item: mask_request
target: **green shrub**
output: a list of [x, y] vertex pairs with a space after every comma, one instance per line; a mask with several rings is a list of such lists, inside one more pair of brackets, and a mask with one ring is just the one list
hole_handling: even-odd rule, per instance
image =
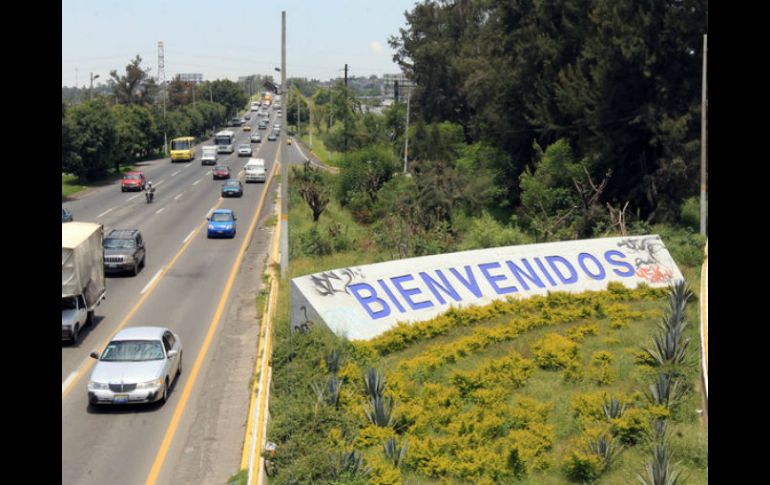
[[473, 219], [470, 227], [459, 247], [460, 250], [467, 250], [516, 245], [527, 244], [533, 242], [532, 238], [523, 232], [518, 227], [512, 226], [504, 226], [499, 223], [488, 213], [484, 211], [481, 217]]
[[601, 459], [597, 455], [573, 449], [568, 454], [563, 464], [565, 474], [569, 480], [577, 482], [591, 482], [596, 480], [601, 474], [603, 466]]
[[[694, 232], [698, 232], [700, 229], [700, 202], [699, 197], [692, 197], [685, 200], [680, 207], [680, 220], [682, 225]], [[707, 212], [707, 205], [706, 210]]]

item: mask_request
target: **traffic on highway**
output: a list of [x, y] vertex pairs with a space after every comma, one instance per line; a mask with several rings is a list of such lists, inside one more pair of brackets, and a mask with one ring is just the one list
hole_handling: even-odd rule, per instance
[[[83, 484], [186, 483], [187, 460], [202, 452], [200, 432], [212, 433], [211, 427], [243, 429], [248, 409], [232, 408], [234, 402], [248, 407], [248, 381], [254, 360], [254, 320], [244, 323], [254, 304], [274, 227], [265, 224], [276, 208], [274, 166], [280, 162], [279, 143], [252, 143], [260, 121], [278, 121], [274, 109], [262, 110], [252, 119], [238, 118], [242, 125], [221, 128], [233, 132], [231, 141], [224, 136], [172, 145], [171, 158], [136, 163], [136, 169], [110, 185], [96, 188], [62, 205], [62, 482]], [[221, 146], [229, 141], [233, 147], [249, 147], [249, 157], [243, 157], [244, 150], [206, 150], [207, 159], [203, 159], [203, 147]], [[294, 145], [283, 150], [287, 164], [305, 161]], [[247, 179], [243, 167], [259, 158], [258, 175]], [[200, 398], [210, 391], [218, 397]], [[152, 200], [144, 195], [153, 187]], [[240, 369], [244, 383], [236, 381]], [[243, 444], [235, 440], [224, 447]], [[176, 148], [188, 151], [177, 155]]]

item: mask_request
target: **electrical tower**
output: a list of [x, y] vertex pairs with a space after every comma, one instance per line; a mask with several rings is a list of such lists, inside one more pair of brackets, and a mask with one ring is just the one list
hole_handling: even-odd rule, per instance
[[165, 79], [164, 56], [164, 45], [163, 41], [158, 41], [158, 80], [160, 87], [161, 102], [163, 107], [164, 127], [164, 148], [166, 154], [167, 152], [167, 136], [165, 124], [166, 114], [166, 84]]

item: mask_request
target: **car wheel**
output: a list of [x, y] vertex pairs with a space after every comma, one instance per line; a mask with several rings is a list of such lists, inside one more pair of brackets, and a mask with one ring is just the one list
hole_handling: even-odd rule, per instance
[[79, 330], [80, 328], [78, 323], [76, 323], [73, 328], [72, 332], [71, 341], [72, 344], [75, 345], [78, 343], [79, 334]]
[[132, 271], [131, 272], [133, 276], [136, 276], [138, 273], [139, 262], [136, 262], [133, 267]]
[[181, 374], [182, 370], [182, 362], [183, 364], [182, 357], [182, 353], [180, 350], [179, 357], [179, 362], [177, 372], [176, 374], [177, 378]]
[[140, 263], [140, 267], [143, 269], [144, 269], [146, 261], [146, 254], [142, 259]]

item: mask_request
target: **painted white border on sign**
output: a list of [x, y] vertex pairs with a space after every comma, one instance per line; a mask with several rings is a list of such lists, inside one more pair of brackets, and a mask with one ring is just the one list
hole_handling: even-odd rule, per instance
[[335, 333], [353, 340], [368, 340], [392, 328], [399, 322], [415, 322], [427, 320], [445, 312], [451, 307], [481, 306], [509, 297], [520, 298], [557, 291], [575, 292], [605, 290], [609, 282], [619, 282], [633, 289], [642, 282], [654, 287], [666, 286], [684, 278], [658, 235], [646, 235], [500, 247], [391, 261], [352, 268], [336, 269], [292, 279], [292, 327], [303, 329], [321, 321]]

